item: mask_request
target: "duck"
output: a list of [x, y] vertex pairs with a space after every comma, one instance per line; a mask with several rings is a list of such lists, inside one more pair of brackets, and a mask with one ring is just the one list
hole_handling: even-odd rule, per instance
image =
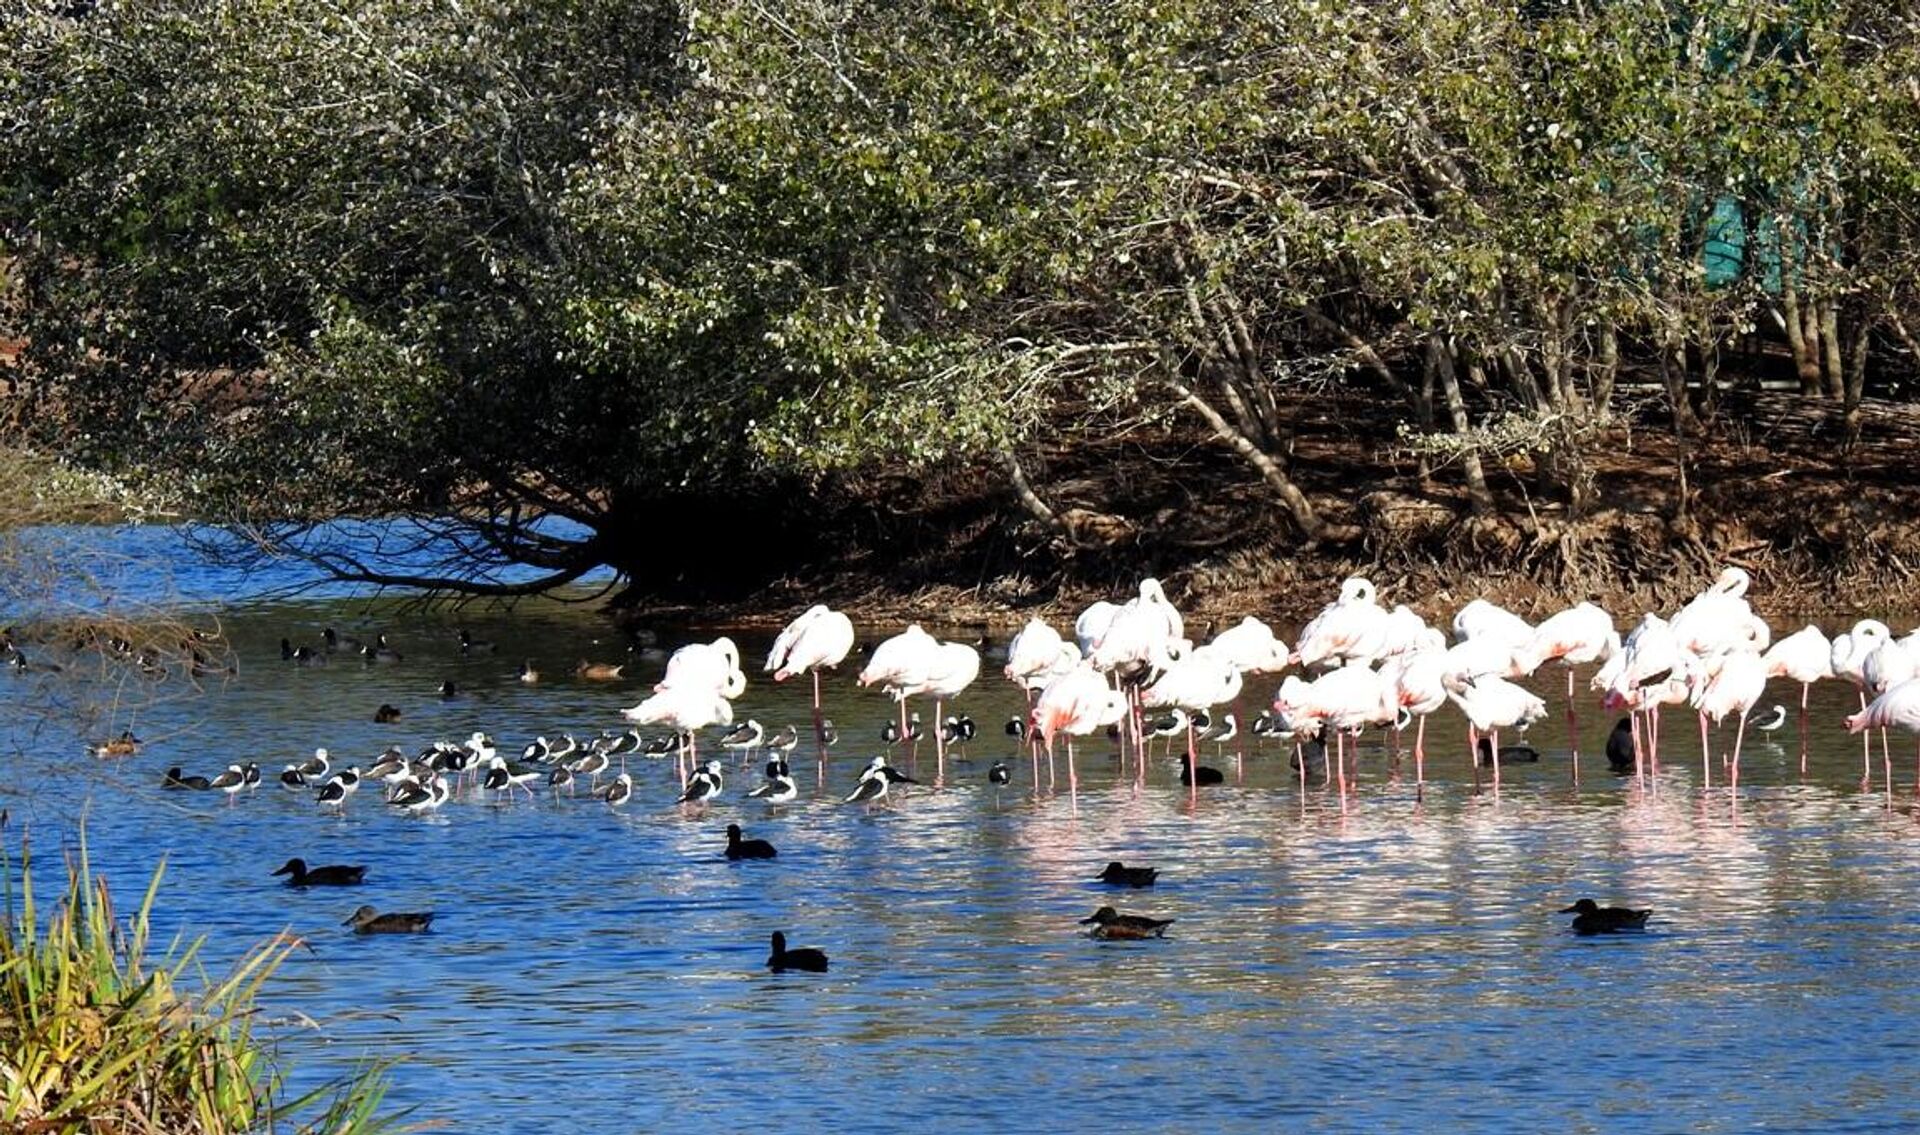
[[582, 659], [575, 668], [576, 677], [592, 680], [618, 680], [622, 678], [625, 664], [597, 663]]
[[493, 642], [473, 638], [470, 631], [462, 627], [458, 632], [460, 654], [493, 653], [497, 650]]
[[[1502, 745], [1499, 750], [1499, 762], [1503, 765], [1522, 763], [1537, 763], [1540, 759], [1540, 752], [1530, 745], [1523, 743], [1511, 745]], [[1479, 739], [1477, 754], [1478, 763], [1482, 767], [1492, 767], [1494, 760], [1491, 738], [1482, 735]]]
[[183, 775], [180, 766], [174, 766], [165, 771], [162, 788], [175, 789], [206, 790], [212, 787], [211, 782], [207, 777], [198, 775]]
[[1651, 910], [1637, 910], [1620, 907], [1600, 907], [1592, 898], [1581, 898], [1569, 907], [1560, 909], [1559, 913], [1574, 913], [1576, 916], [1571, 925], [1576, 934], [1591, 935], [1643, 929], [1651, 914]]
[[375, 712], [373, 720], [378, 724], [388, 724], [400, 721], [402, 716], [402, 711], [389, 703], [382, 703]]
[[787, 762], [779, 759], [769, 760], [765, 768], [766, 782], [747, 793], [750, 798], [764, 800], [769, 803], [785, 803], [797, 798], [797, 782], [792, 776]]
[[524, 684], [537, 684], [541, 679], [541, 674], [535, 667], [532, 659], [525, 659], [517, 672], [517, 679]]
[[351, 635], [340, 635], [330, 625], [322, 630], [323, 648], [328, 653], [333, 653], [343, 646], [352, 651], [359, 651], [363, 644], [358, 637]]
[[1152, 886], [1156, 882], [1158, 869], [1149, 867], [1127, 867], [1117, 860], [1108, 864], [1097, 879], [1102, 882], [1139, 888]]
[[1192, 786], [1196, 783], [1202, 786], [1223, 784], [1225, 780], [1224, 774], [1218, 769], [1206, 765], [1193, 766], [1189, 756], [1182, 754], [1179, 759], [1181, 766], [1180, 782], [1182, 786]]
[[309, 869], [303, 859], [296, 857], [290, 859], [280, 868], [272, 872], [272, 876], [289, 875], [287, 886], [299, 888], [311, 886], [345, 886], [362, 884], [366, 866], [356, 865], [329, 865]]
[[724, 853], [728, 860], [754, 859], [771, 859], [777, 857], [777, 851], [771, 843], [763, 839], [743, 839], [739, 824], [729, 824], [727, 829], [728, 843]]
[[361, 652], [363, 658], [369, 662], [385, 664], [397, 663], [402, 660], [402, 655], [388, 644], [385, 634], [379, 634], [373, 643], [362, 645]]
[[289, 661], [298, 666], [324, 666], [326, 662], [325, 656], [304, 645], [295, 648], [289, 638], [283, 637], [280, 642], [280, 655], [283, 661]]
[[1611, 772], [1618, 776], [1630, 775], [1634, 772], [1636, 761], [1636, 751], [1631, 717], [1621, 717], [1611, 731], [1605, 745], [1605, 752]]
[[771, 937], [771, 952], [766, 964], [773, 973], [782, 973], [790, 970], [823, 973], [828, 971], [828, 956], [820, 949], [809, 947], [788, 949], [784, 932], [774, 931]]
[[352, 927], [355, 933], [364, 934], [425, 933], [430, 931], [432, 922], [435, 917], [435, 912], [392, 912], [380, 915], [372, 905], [362, 905], [342, 924]]
[[125, 730], [117, 737], [93, 746], [89, 746], [87, 751], [90, 755], [100, 758], [117, 758], [135, 755], [142, 742], [129, 730]]
[[1083, 925], [1093, 924], [1095, 928], [1090, 933], [1094, 938], [1107, 940], [1137, 940], [1163, 937], [1165, 930], [1176, 920], [1172, 919], [1159, 919], [1136, 915], [1123, 915], [1110, 906], [1103, 906], [1095, 911], [1093, 915], [1079, 921]]

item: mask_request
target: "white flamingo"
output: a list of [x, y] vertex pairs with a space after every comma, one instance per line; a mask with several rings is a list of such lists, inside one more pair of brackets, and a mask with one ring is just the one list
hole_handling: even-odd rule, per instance
[[856, 680], [862, 687], [878, 683], [899, 703], [899, 736], [903, 743], [910, 735], [907, 716], [906, 691], [924, 686], [938, 665], [940, 643], [917, 623], [877, 645]]
[[[1030, 715], [1030, 733], [1047, 746], [1051, 783], [1054, 738], [1063, 733], [1067, 735], [1070, 799], [1077, 812], [1077, 773], [1071, 737], [1088, 735], [1110, 724], [1118, 723], [1128, 710], [1125, 696], [1108, 685], [1103, 676], [1090, 665], [1084, 664], [1058, 677], [1041, 692]], [[1034, 779], [1037, 783], [1037, 755]]]
[[1567, 719], [1574, 781], [1578, 782], [1578, 731], [1573, 666], [1611, 661], [1621, 650], [1621, 642], [1610, 613], [1590, 602], [1583, 602], [1546, 618], [1536, 627], [1528, 641], [1516, 651], [1516, 664], [1523, 673], [1530, 675], [1549, 662], [1558, 662], [1566, 668], [1567, 688]]
[[1809, 624], [1801, 630], [1778, 640], [1762, 655], [1768, 677], [1784, 677], [1802, 684], [1799, 719], [1801, 746], [1801, 773], [1805, 774], [1808, 751], [1808, 702], [1811, 685], [1818, 680], [1834, 678], [1832, 642], [1818, 627]]
[[786, 626], [776, 640], [763, 668], [772, 672], [776, 683], [800, 673], [811, 673], [813, 688], [813, 711], [817, 741], [823, 735], [820, 689], [820, 669], [837, 667], [851, 651], [855, 642], [855, 630], [849, 617], [822, 604], [815, 604]]
[[1302, 631], [1291, 661], [1302, 666], [1313, 666], [1325, 661], [1340, 662], [1371, 659], [1377, 656], [1386, 641], [1388, 614], [1377, 604], [1373, 583], [1361, 577], [1351, 577], [1343, 582], [1337, 599], [1323, 609]]
[[1535, 695], [1496, 674], [1470, 679], [1457, 674], [1447, 674], [1444, 680], [1449, 696], [1467, 717], [1469, 724], [1469, 757], [1477, 771], [1479, 755], [1479, 734], [1490, 733], [1493, 758], [1493, 785], [1497, 795], [1501, 782], [1499, 730], [1503, 728], [1515, 728], [1522, 731], [1546, 715], [1545, 703]]
[[[1209, 646], [1200, 648], [1174, 663], [1151, 685], [1142, 691], [1141, 700], [1146, 707], [1174, 707], [1190, 710], [1210, 709], [1217, 705], [1231, 702], [1240, 692], [1243, 682], [1242, 672], [1230, 656]], [[1187, 721], [1187, 751], [1190, 764], [1198, 764], [1193, 727], [1190, 717]], [[1189, 776], [1190, 796], [1197, 796], [1198, 776]]]
[[1764, 692], [1766, 680], [1766, 663], [1758, 652], [1751, 650], [1736, 650], [1720, 656], [1710, 678], [1699, 687], [1692, 700], [1699, 715], [1702, 743], [1703, 787], [1710, 787], [1710, 767], [1707, 723], [1710, 718], [1716, 726], [1729, 714], [1738, 713], [1740, 728], [1736, 736], [1731, 768], [1732, 785], [1737, 787], [1740, 755], [1748, 714]]

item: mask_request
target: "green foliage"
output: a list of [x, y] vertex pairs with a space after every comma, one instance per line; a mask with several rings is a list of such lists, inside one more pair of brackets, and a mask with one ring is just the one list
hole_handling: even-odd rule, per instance
[[165, 1131], [173, 1135], [216, 1135], [273, 1128], [306, 1112], [317, 1113], [297, 1130], [335, 1135], [392, 1130], [394, 1122], [376, 1115], [385, 1086], [378, 1070], [352, 1082], [328, 1086], [290, 1103], [273, 1100], [278, 1075], [253, 1034], [253, 1009], [261, 988], [295, 945], [279, 938], [249, 953], [226, 977], [212, 983], [196, 977], [197, 942], [157, 964], [147, 957], [151, 909], [162, 876], [157, 870], [135, 913], [123, 926], [117, 919], [105, 882], [91, 875], [84, 844], [68, 864], [64, 894], [51, 911], [38, 904], [30, 854], [22, 847], [17, 916], [9, 858], [0, 853], [0, 869], [8, 872], [6, 919], [0, 942], [0, 1118], [8, 1130], [47, 1132]]

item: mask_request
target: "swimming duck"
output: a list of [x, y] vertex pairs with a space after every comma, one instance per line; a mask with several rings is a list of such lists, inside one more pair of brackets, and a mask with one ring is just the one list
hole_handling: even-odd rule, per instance
[[361, 653], [367, 662], [386, 664], [396, 663], [402, 660], [402, 654], [391, 647], [388, 642], [385, 634], [379, 634], [374, 642], [362, 646]]
[[[1540, 752], [1530, 745], [1522, 743], [1511, 745], [1502, 745], [1499, 750], [1499, 761], [1501, 765], [1524, 763], [1537, 763], [1540, 759]], [[1479, 767], [1492, 767], [1494, 763], [1492, 744], [1490, 737], [1482, 736], [1479, 740], [1477, 754]]]
[[622, 678], [625, 664], [594, 663], [583, 659], [576, 665], [575, 672], [576, 677], [592, 680], [617, 680]]
[[1592, 898], [1582, 898], [1569, 907], [1561, 909], [1559, 913], [1574, 913], [1576, 916], [1571, 925], [1576, 934], [1589, 935], [1643, 929], [1652, 912], [1648, 910], [1636, 910], [1620, 907], [1600, 907]]
[[489, 641], [473, 638], [469, 630], [461, 628], [458, 632], [460, 654], [493, 653], [497, 650], [495, 644]]
[[163, 778], [163, 788], [176, 789], [205, 790], [211, 788], [211, 783], [207, 777], [196, 775], [189, 776], [183, 775], [180, 766], [174, 766], [167, 770]]
[[388, 724], [397, 722], [401, 720], [402, 714], [398, 708], [388, 703], [382, 703], [374, 715], [374, 722], [378, 724]]
[[340, 635], [331, 626], [323, 628], [322, 634], [324, 650], [328, 653], [335, 653], [342, 645], [351, 651], [359, 651], [363, 644], [358, 637], [351, 635]]
[[304, 645], [295, 648], [287, 637], [283, 637], [280, 642], [280, 653], [282, 660], [291, 662], [298, 666], [324, 666], [326, 662], [325, 656]]
[[728, 844], [725, 850], [725, 857], [730, 860], [753, 859], [771, 859], [777, 857], [777, 851], [771, 843], [763, 839], [743, 839], [739, 824], [729, 824], [727, 830]]
[[537, 684], [541, 678], [540, 672], [536, 669], [531, 659], [525, 659], [519, 669], [517, 676], [519, 681], [525, 684]]
[[438, 691], [441, 700], [450, 700], [459, 696], [459, 690], [456, 684], [451, 680], [444, 680]]
[[1182, 753], [1179, 759], [1181, 764], [1180, 785], [1191, 786], [1196, 782], [1202, 786], [1223, 784], [1225, 779], [1223, 773], [1218, 769], [1206, 765], [1193, 766], [1190, 757]]
[[289, 875], [288, 886], [299, 888], [311, 886], [337, 886], [358, 885], [362, 883], [366, 868], [358, 865], [329, 865], [309, 869], [303, 859], [295, 857], [271, 874], [275, 876]]
[[434, 912], [397, 912], [380, 914], [370, 905], [362, 905], [342, 924], [352, 926], [355, 933], [364, 934], [427, 933], [435, 916]]
[[99, 758], [117, 758], [135, 755], [141, 742], [130, 730], [126, 730], [116, 738], [88, 747], [89, 754]]
[[828, 956], [817, 948], [806, 947], [787, 949], [785, 935], [779, 931], [774, 931], [771, 938], [771, 953], [766, 964], [775, 974], [793, 970], [825, 973], [828, 969]]
[[1100, 907], [1091, 917], [1081, 920], [1082, 925], [1094, 924], [1092, 936], [1099, 939], [1120, 940], [1136, 940], [1161, 937], [1174, 919], [1156, 919], [1144, 916], [1119, 914], [1112, 906]]
[[1102, 882], [1139, 888], [1152, 886], [1156, 882], [1158, 869], [1148, 867], [1127, 867], [1117, 860], [1109, 863], [1097, 879]]

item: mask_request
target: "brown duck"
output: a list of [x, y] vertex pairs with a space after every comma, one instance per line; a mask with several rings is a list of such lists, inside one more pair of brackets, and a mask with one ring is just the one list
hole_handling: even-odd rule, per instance
[[397, 912], [380, 914], [370, 905], [362, 905], [342, 924], [351, 926], [357, 934], [423, 933], [429, 931], [435, 916], [433, 912]]

